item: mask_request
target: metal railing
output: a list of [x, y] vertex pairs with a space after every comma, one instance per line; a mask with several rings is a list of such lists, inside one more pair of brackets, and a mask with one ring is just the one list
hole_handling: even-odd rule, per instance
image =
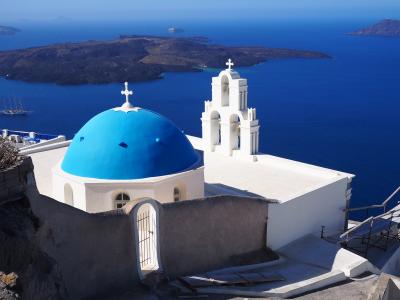
[[400, 192], [400, 186], [391, 194], [380, 204], [378, 204], [366, 206], [354, 208], [348, 208], [344, 210], [347, 212], [352, 212], [365, 210], [368, 217], [369, 211], [369, 210], [374, 209], [378, 209], [383, 208], [383, 213], [386, 213], [388, 203], [391, 200]]
[[1, 131], [1, 135], [4, 137], [11, 135], [17, 135], [23, 137], [34, 137], [38, 139], [44, 140], [48, 140], [56, 138], [60, 136], [61, 135], [52, 134], [38, 133], [34, 132], [22, 131], [16, 130], [2, 129]]

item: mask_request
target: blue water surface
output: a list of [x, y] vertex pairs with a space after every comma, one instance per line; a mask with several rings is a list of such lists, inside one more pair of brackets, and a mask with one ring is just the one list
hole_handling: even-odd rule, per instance
[[[269, 61], [249, 68], [239, 68], [241, 75], [249, 80], [249, 105], [256, 108], [261, 124], [261, 151], [271, 154], [352, 173], [357, 175], [353, 184], [352, 207], [380, 202], [400, 184], [400, 137], [400, 38], [366, 37], [350, 36], [345, 33], [372, 23], [377, 20], [359, 21], [300, 22], [288, 21], [256, 21], [243, 24], [231, 22], [177, 24], [185, 29], [183, 36], [206, 36], [214, 43], [221, 43], [229, 45], [251, 45], [314, 50], [321, 51], [331, 55], [333, 59], [298, 59]], [[26, 117], [0, 117], [0, 128], [5, 128], [62, 134], [72, 137], [86, 121], [94, 115], [111, 107], [120, 105], [124, 100], [119, 91], [124, 87], [119, 84], [64, 86], [49, 84], [34, 84], [0, 79], [0, 98], [15, 97], [21, 99], [25, 107], [34, 112]], [[199, 73], [167, 73], [164, 79], [150, 82], [129, 84], [134, 91], [133, 101], [135, 105], [157, 111], [171, 119], [188, 134], [201, 135], [200, 117], [204, 107], [203, 101], [211, 97], [211, 77], [217, 75], [218, 70]], [[143, 23], [134, 22], [115, 24], [62, 24], [20, 25], [22, 32], [13, 36], [0, 36], [0, 50], [37, 46], [52, 43], [93, 39], [110, 39], [122, 34], [143, 34], [168, 35], [166, 30], [171, 24], [159, 22]]]

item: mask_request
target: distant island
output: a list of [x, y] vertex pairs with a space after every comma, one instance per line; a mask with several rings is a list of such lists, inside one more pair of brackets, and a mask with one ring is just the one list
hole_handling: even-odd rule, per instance
[[0, 25], [0, 35], [13, 35], [21, 30], [18, 29], [13, 27], [8, 26], [4, 26]]
[[7, 79], [46, 83], [69, 84], [106, 83], [129, 81], [144, 81], [162, 78], [163, 72], [200, 71], [206, 67], [215, 68], [224, 68], [227, 59], [232, 58], [237, 66], [251, 66], [271, 59], [294, 58], [329, 58], [327, 54], [311, 51], [273, 48], [255, 47], [230, 47], [214, 44], [210, 44], [206, 38], [185, 38], [146, 36], [122, 36], [118, 39], [107, 41], [90, 41], [75, 43], [56, 44], [47, 46], [0, 52], [0, 74]]
[[385, 19], [369, 27], [355, 31], [350, 33], [350, 35], [371, 36], [381, 36], [396, 37], [400, 37], [400, 20], [389, 19]]

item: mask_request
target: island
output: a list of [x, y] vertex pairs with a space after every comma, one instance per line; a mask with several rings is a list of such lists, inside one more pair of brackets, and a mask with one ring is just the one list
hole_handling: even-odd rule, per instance
[[202, 37], [186, 38], [147, 36], [128, 36], [124, 35], [115, 40], [57, 44], [32, 48], [0, 52], [0, 73], [4, 78], [32, 82], [66, 84], [107, 83], [128, 81], [132, 82], [152, 80], [162, 78], [163, 72], [175, 72], [200, 71], [206, 68], [224, 68], [227, 59], [232, 58], [237, 66], [251, 66], [272, 59], [295, 58], [329, 58], [329, 56], [321, 52], [275, 48], [255, 47], [230, 47], [210, 43], [207, 39]]
[[8, 26], [4, 26], [0, 25], [0, 35], [13, 35], [21, 30], [18, 29], [13, 27]]
[[369, 36], [379, 36], [396, 37], [400, 37], [400, 20], [389, 19], [385, 19], [369, 27], [365, 28], [349, 33], [350, 35]]

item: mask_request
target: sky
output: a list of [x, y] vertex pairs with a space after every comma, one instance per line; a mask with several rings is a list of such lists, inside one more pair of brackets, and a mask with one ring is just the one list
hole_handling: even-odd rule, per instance
[[364, 19], [400, 18], [400, 0], [245, 0], [241, 1], [237, 0], [136, 0], [8, 0], [0, 0], [0, 25], [5, 22], [14, 23], [24, 21], [106, 21], [155, 20], [200, 20], [215, 19], [219, 20], [230, 19], [258, 19], [262, 18], [281, 19], [350, 19], [355, 18]]

